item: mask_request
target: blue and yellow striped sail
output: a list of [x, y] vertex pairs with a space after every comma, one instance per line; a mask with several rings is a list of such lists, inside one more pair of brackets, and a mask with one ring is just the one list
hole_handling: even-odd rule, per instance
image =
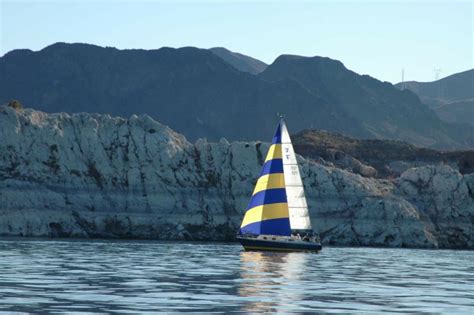
[[239, 234], [251, 234], [258, 235], [262, 234], [269, 235], [291, 235], [288, 207], [283, 169], [281, 142], [281, 129], [279, 124], [271, 145], [268, 152], [259, 178], [257, 182], [250, 201], [240, 229]]

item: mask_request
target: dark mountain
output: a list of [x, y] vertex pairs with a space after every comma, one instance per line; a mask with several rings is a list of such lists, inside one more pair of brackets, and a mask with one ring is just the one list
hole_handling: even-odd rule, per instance
[[310, 126], [362, 138], [378, 138], [401, 139], [418, 145], [451, 148], [473, 145], [472, 132], [463, 126], [444, 124], [409, 91], [400, 91], [388, 83], [381, 82], [367, 76], [360, 76], [346, 69], [340, 62], [324, 58], [308, 58], [289, 56], [280, 57], [262, 73], [257, 76], [238, 70], [209, 50], [188, 47], [179, 49], [163, 48], [156, 50], [121, 50], [90, 45], [57, 43], [37, 52], [26, 50], [13, 51], [0, 58], [0, 102], [17, 99], [38, 109], [49, 112], [97, 112], [123, 116], [146, 113], [184, 134], [192, 141], [203, 136], [215, 141], [224, 136], [231, 140], [267, 139], [273, 133], [276, 121], [275, 112], [284, 113], [292, 131], [296, 132]]
[[221, 47], [210, 48], [209, 50], [218, 56], [238, 70], [250, 73], [254, 75], [260, 73], [265, 70], [268, 65], [261, 61], [246, 55], [230, 51], [228, 49]]
[[403, 140], [424, 146], [447, 147], [456, 147], [454, 139], [472, 145], [474, 139], [473, 128], [443, 123], [428, 107], [421, 103], [418, 97], [409, 91], [400, 91], [388, 82], [382, 82], [367, 75], [360, 75], [345, 68], [341, 62], [329, 58], [282, 55], [259, 76], [267, 81], [274, 82], [291, 79], [303, 85], [308, 91], [325, 100], [335, 109], [339, 112], [345, 112], [367, 132], [369, 138], [382, 138]]
[[0, 59], [0, 103], [13, 98], [48, 112], [94, 112], [125, 116], [134, 114], [147, 113], [183, 133], [190, 139], [194, 140], [200, 137], [207, 137], [211, 140], [217, 140], [223, 137], [230, 139], [267, 139], [274, 131], [276, 120], [275, 112], [288, 112], [288, 119], [295, 130], [314, 124], [326, 129], [352, 134], [359, 132], [357, 127], [343, 123], [349, 118], [332, 110], [325, 101], [317, 98], [296, 82], [289, 80], [275, 83], [267, 82], [247, 73], [239, 71], [208, 50], [187, 47], [178, 49], [166, 48], [155, 50], [121, 50], [90, 45], [57, 43], [38, 52], [23, 50], [12, 51]]
[[409, 81], [395, 85], [400, 89], [404, 88], [412, 91], [418, 95], [423, 102], [431, 107], [438, 115], [443, 120], [449, 122], [469, 123], [474, 125], [474, 69], [466, 71], [449, 76], [433, 82], [423, 82]]

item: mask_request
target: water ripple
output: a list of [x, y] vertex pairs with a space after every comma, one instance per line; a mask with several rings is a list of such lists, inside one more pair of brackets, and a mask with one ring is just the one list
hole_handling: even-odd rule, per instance
[[244, 252], [239, 245], [166, 242], [112, 241], [74, 241], [8, 239], [0, 241], [0, 312], [44, 312], [58, 314], [101, 312], [106, 313], [147, 313], [184, 311], [249, 312], [308, 312], [313, 311], [378, 313], [383, 311], [394, 313], [420, 312], [433, 313], [474, 313], [474, 252], [466, 251], [357, 248], [326, 248], [320, 253], [272, 253]]

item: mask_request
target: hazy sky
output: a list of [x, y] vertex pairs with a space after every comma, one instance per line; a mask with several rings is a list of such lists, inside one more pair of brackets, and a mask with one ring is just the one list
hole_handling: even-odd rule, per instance
[[395, 83], [401, 80], [401, 69], [405, 68], [405, 80], [431, 81], [435, 78], [434, 69], [441, 68], [440, 77], [473, 68], [474, 60], [473, 20], [474, 1], [276, 1], [114, 1], [110, 0], [94, 1], [12, 1], [0, 0], [0, 55], [17, 48], [41, 49], [55, 42], [82, 42], [121, 48], [138, 48], [153, 49], [165, 46], [175, 47], [194, 46], [205, 48], [220, 46], [252, 56], [270, 64], [279, 54], [295, 54], [309, 56], [319, 55], [341, 60], [349, 69]]

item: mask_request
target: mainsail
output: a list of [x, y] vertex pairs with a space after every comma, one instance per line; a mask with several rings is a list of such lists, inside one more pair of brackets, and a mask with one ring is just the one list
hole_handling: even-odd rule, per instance
[[257, 182], [239, 232], [240, 234], [269, 235], [280, 235], [287, 236], [291, 235], [292, 230], [311, 230], [311, 224], [309, 218], [306, 200], [296, 158], [286, 126], [283, 120], [279, 124], [268, 152], [259, 178]]
[[312, 230], [308, 209], [303, 186], [296, 157], [288, 131], [285, 123], [282, 119], [280, 123], [281, 128], [282, 150], [282, 155], [284, 176], [287, 200], [289, 211], [291, 229], [299, 231], [308, 230]]

